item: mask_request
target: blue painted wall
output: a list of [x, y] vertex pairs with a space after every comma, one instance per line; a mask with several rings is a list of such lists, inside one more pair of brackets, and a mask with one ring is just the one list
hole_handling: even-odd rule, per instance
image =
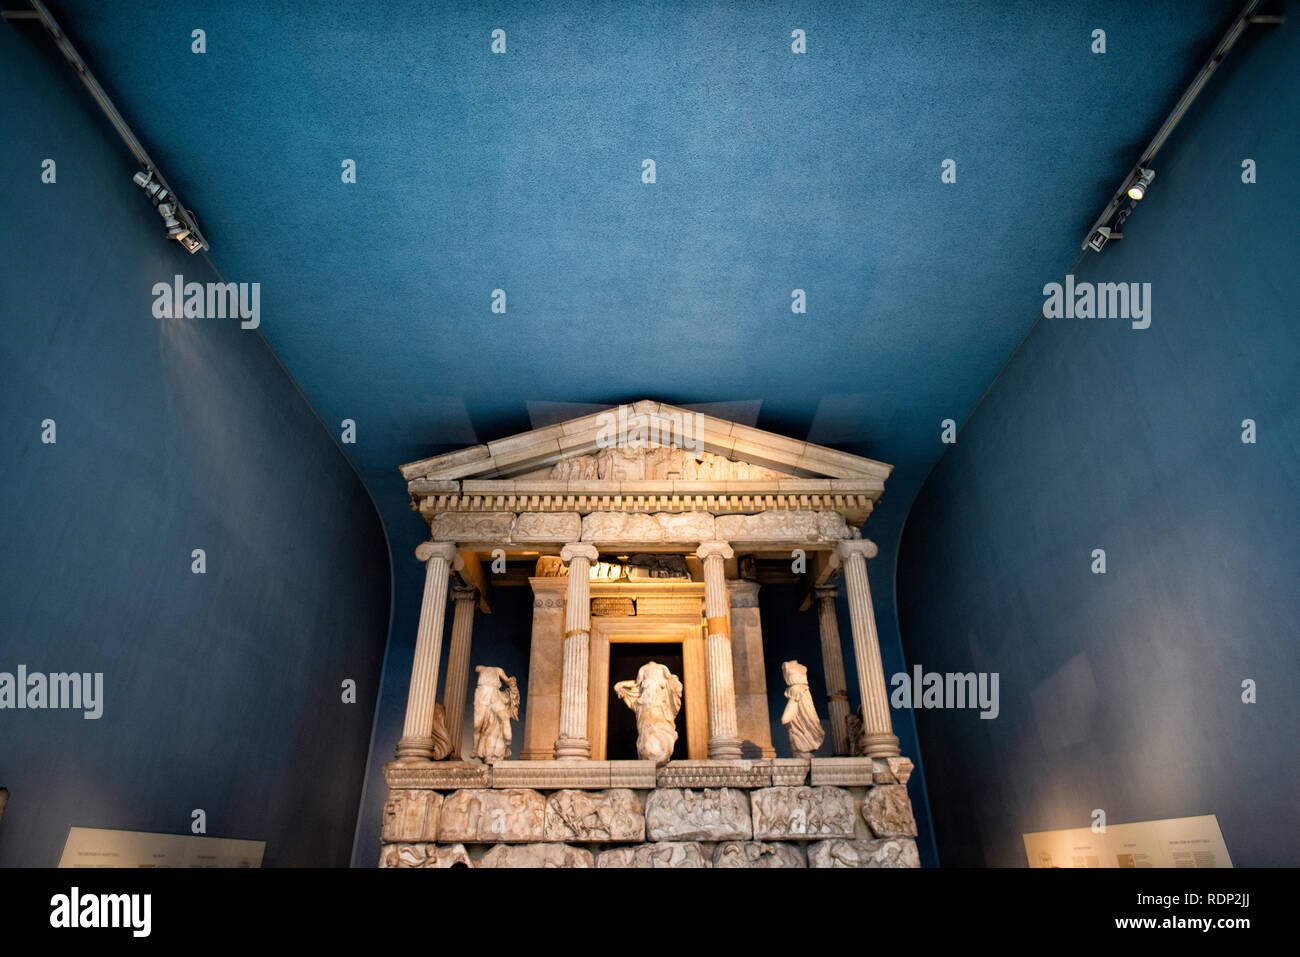
[[[87, 721], [79, 711], [0, 711], [0, 783], [13, 794], [0, 827], [0, 866], [56, 865], [70, 825], [189, 833], [192, 808], [206, 810], [208, 835], [267, 841], [266, 865], [343, 865], [349, 861], [390, 610], [389, 560], [382, 524], [362, 483], [259, 335], [230, 320], [153, 319], [151, 285], [179, 273], [202, 283], [216, 278], [206, 261], [165, 240], [160, 218], [130, 179], [136, 168], [73, 74], [42, 35], [0, 25], [0, 210], [0, 298], [5, 333], [0, 339], [0, 431], [5, 437], [0, 482], [0, 671], [103, 672], [103, 717]], [[193, 548], [206, 549], [207, 575], [191, 574]], [[57, 183], [41, 184], [41, 160], [57, 161]], [[56, 420], [57, 444], [41, 444], [41, 421]], [[358, 682], [357, 704], [340, 701], [344, 678]]]
[[[920, 711], [919, 732], [930, 761], [927, 778], [940, 854], [945, 864], [1025, 866], [1023, 832], [1089, 825], [1093, 808], [1105, 809], [1110, 824], [1215, 813], [1236, 866], [1300, 864], [1300, 711], [1293, 681], [1300, 668], [1300, 553], [1296, 539], [1296, 503], [1300, 498], [1300, 326], [1296, 220], [1300, 191], [1295, 172], [1299, 24], [1253, 29], [1159, 156], [1156, 183], [1117, 241], [1075, 269], [1078, 280], [1151, 282], [1153, 321], [1145, 331], [1116, 320], [1061, 319], [1040, 321], [930, 476], [910, 513], [900, 551], [898, 593], [905, 651], [929, 670], [1001, 672], [1001, 717], [983, 722], [970, 712]], [[1241, 422], [1249, 417], [1258, 423], [1258, 444], [1243, 444]], [[1241, 183], [1242, 159], [1257, 160], [1258, 184]], [[1092, 549], [1106, 549], [1107, 574], [1090, 573]], [[1242, 704], [1242, 680], [1258, 681], [1258, 704]]]

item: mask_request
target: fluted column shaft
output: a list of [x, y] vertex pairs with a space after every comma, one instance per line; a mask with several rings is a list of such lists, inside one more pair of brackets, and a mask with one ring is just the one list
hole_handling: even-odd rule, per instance
[[898, 740], [892, 731], [892, 723], [874, 614], [869, 588], [866, 560], [878, 554], [875, 544], [865, 539], [841, 542], [838, 549], [842, 559], [862, 704], [866, 757], [887, 757], [900, 755]]
[[707, 542], [700, 545], [696, 556], [703, 562], [705, 591], [707, 688], [709, 723], [708, 755], [710, 759], [727, 760], [741, 759], [742, 754], [738, 728], [729, 618], [729, 604], [725, 581], [725, 561], [735, 554], [726, 542]]
[[560, 554], [569, 570], [566, 596], [559, 734], [555, 746], [555, 759], [589, 759], [591, 750], [587, 730], [589, 667], [590, 602], [589, 572], [591, 564], [598, 556], [597, 548], [588, 544], [568, 544]]
[[847, 726], [848, 709], [847, 684], [842, 656], [836, 606], [837, 586], [828, 585], [815, 588], [817, 601], [822, 657], [834, 756], [850, 755]]
[[453, 611], [448, 667], [443, 697], [448, 733], [453, 754], [461, 756], [472, 632], [478, 590], [472, 587], [457, 587], [452, 589]]
[[426, 564], [426, 574], [403, 732], [395, 752], [399, 761], [419, 761], [433, 759], [433, 733], [438, 671], [450, 571], [456, 556], [455, 545], [445, 542], [424, 542], [416, 548], [416, 557]]

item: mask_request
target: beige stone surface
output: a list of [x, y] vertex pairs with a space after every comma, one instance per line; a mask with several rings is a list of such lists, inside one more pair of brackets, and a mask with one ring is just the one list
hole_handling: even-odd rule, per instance
[[609, 849], [601, 852], [597, 859], [597, 866], [603, 868], [702, 868], [710, 866], [710, 862], [699, 842], [677, 843], [667, 842]]
[[877, 785], [868, 791], [862, 803], [861, 814], [873, 834], [878, 838], [893, 837], [911, 837], [917, 834], [916, 824], [905, 785]]
[[447, 513], [436, 515], [430, 520], [431, 538], [436, 541], [482, 543], [505, 543], [510, 541], [512, 527], [515, 519], [514, 512], [493, 512], [489, 513]]
[[811, 759], [810, 783], [815, 786], [870, 786], [874, 781], [874, 768], [872, 759], [861, 757], [841, 757], [821, 758], [815, 757]]
[[388, 763], [383, 768], [386, 781], [391, 789], [433, 789], [442, 791], [466, 788], [486, 788], [491, 786], [491, 767], [475, 762], [446, 761], [412, 764]]
[[432, 843], [408, 843], [404, 844], [385, 844], [381, 851], [379, 868], [446, 868], [459, 865], [470, 867], [474, 866], [464, 846], [460, 844], [439, 846]]
[[842, 837], [851, 839], [854, 835], [854, 805], [851, 793], [834, 787], [775, 787], [753, 791], [750, 796], [756, 840], [795, 840]]
[[714, 539], [715, 519], [707, 512], [660, 513], [655, 514], [608, 512], [595, 512], [582, 517], [581, 540], [587, 542], [634, 544], [688, 543]]
[[714, 850], [712, 866], [716, 868], [806, 868], [808, 864], [803, 850], [799, 845], [790, 843], [734, 842], [719, 843]]
[[810, 766], [810, 759], [786, 758], [775, 758], [769, 762], [772, 781], [772, 786], [799, 786], [805, 784], [808, 778]]
[[651, 792], [647, 798], [645, 807], [646, 837], [652, 841], [746, 841], [752, 837], [752, 820], [747, 793], [741, 790], [722, 788], [701, 790], [661, 789]]
[[754, 788], [769, 787], [772, 781], [770, 765], [766, 760], [674, 760], [658, 770], [657, 780], [659, 788], [690, 788], [735, 787]]
[[483, 843], [522, 843], [545, 841], [544, 825], [547, 800], [536, 791], [524, 789], [492, 790], [461, 790], [448, 795], [443, 802], [438, 838], [444, 842]]
[[625, 788], [593, 792], [574, 790], [563, 790], [553, 793], [547, 800], [545, 822], [545, 840], [550, 841], [571, 841], [577, 843], [617, 842], [639, 842], [645, 840], [645, 818], [640, 801], [634, 791]]
[[913, 763], [908, 757], [889, 757], [885, 759], [889, 770], [896, 779], [899, 784], [907, 784], [914, 767]]
[[575, 760], [557, 761], [553, 760], [515, 760], [505, 761], [494, 766], [493, 783], [495, 787], [553, 790], [572, 788], [608, 789], [611, 785], [610, 761]]
[[826, 840], [810, 844], [807, 849], [809, 867], [818, 868], [920, 868], [919, 856], [915, 842], [907, 838], [887, 838], [869, 841], [855, 840]]
[[510, 536], [511, 541], [518, 543], [565, 543], [578, 540], [581, 530], [581, 516], [577, 513], [545, 513], [525, 512], [519, 514], [514, 521]]
[[657, 769], [653, 761], [629, 760], [617, 760], [608, 762], [610, 770], [610, 788], [621, 788], [650, 789], [656, 787]]
[[501, 844], [490, 848], [479, 861], [479, 868], [591, 868], [595, 866], [594, 855], [586, 849], [573, 847], [563, 844], [523, 844], [519, 845]]
[[402, 789], [392, 789], [383, 811], [381, 840], [387, 843], [405, 843], [428, 842], [437, 840], [440, 811], [443, 801], [442, 795], [430, 790]]
[[779, 544], [790, 543], [837, 542], [847, 537], [847, 527], [843, 516], [835, 512], [819, 512], [808, 510], [762, 512], [751, 515], [719, 515], [715, 522], [716, 538], [735, 543], [757, 542]]

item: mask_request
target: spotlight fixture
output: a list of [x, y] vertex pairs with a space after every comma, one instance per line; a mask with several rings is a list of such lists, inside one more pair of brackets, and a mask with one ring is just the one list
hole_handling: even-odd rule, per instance
[[1127, 191], [1127, 194], [1132, 200], [1139, 201], [1143, 199], [1149, 186], [1155, 177], [1155, 170], [1148, 168], [1140, 168], [1138, 177], [1132, 182]]
[[181, 243], [189, 252], [194, 253], [204, 246], [194, 222], [194, 215], [178, 203], [176, 199], [162, 183], [155, 179], [155, 169], [149, 168], [133, 175], [133, 181], [143, 189], [150, 198], [164, 222], [168, 237]]

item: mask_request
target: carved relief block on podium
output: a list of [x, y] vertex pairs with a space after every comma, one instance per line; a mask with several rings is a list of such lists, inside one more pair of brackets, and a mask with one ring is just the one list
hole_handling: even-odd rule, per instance
[[862, 801], [861, 815], [874, 836], [878, 838], [916, 836], [917, 830], [912, 808], [905, 785], [879, 785], [870, 789]]
[[659, 789], [647, 796], [645, 813], [647, 837], [653, 841], [747, 841], [752, 837], [753, 829], [748, 795], [743, 791], [723, 788], [699, 790]]
[[417, 843], [413, 844], [387, 844], [383, 846], [380, 857], [379, 868], [447, 868], [459, 864], [471, 867], [474, 866], [463, 845], [457, 844], [448, 846], [429, 843]]
[[392, 790], [383, 812], [381, 840], [386, 843], [411, 843], [436, 841], [438, 836], [439, 814], [443, 801], [442, 795], [428, 790]]
[[853, 838], [855, 831], [853, 796], [847, 791], [831, 787], [774, 787], [750, 792], [755, 840], [806, 840], [822, 838]]
[[807, 849], [809, 866], [815, 868], [920, 868], [919, 856], [915, 842], [906, 838], [891, 838], [870, 841], [852, 840], [826, 840], [810, 844]]
[[443, 802], [440, 825], [440, 839], [445, 842], [480, 843], [529, 843], [546, 841], [544, 827], [546, 799], [536, 791], [520, 789], [494, 790], [462, 790], [449, 795]]
[[715, 848], [712, 861], [713, 868], [804, 868], [808, 866], [804, 852], [800, 846], [791, 843], [733, 842], [719, 843]]
[[493, 846], [483, 856], [477, 865], [481, 868], [591, 868], [595, 866], [594, 855], [586, 849], [573, 847], [563, 844], [536, 844], [506, 845]]
[[645, 840], [645, 819], [640, 801], [632, 790], [618, 789], [594, 793], [575, 790], [560, 790], [551, 795], [547, 802], [545, 822], [545, 837], [547, 841], [569, 841], [577, 843], [616, 842], [640, 842]]
[[596, 860], [599, 868], [704, 868], [710, 866], [710, 862], [699, 843], [690, 842], [686, 843], [665, 842], [610, 849], [601, 852]]

